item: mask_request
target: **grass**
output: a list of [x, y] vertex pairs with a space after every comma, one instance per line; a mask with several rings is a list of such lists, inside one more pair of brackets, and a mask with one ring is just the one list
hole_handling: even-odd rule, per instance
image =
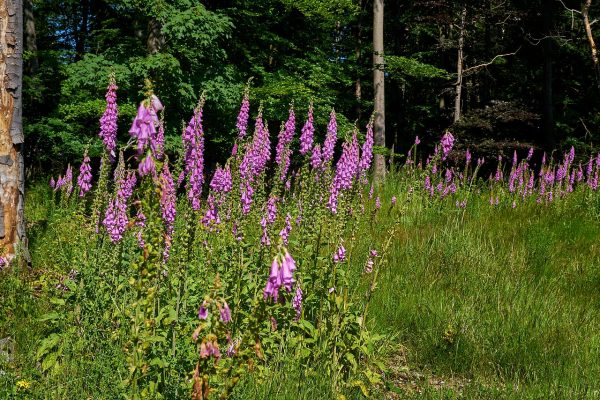
[[[373, 296], [368, 323], [373, 331], [387, 335], [380, 353], [386, 364], [382, 384], [371, 393], [374, 398], [479, 399], [497, 399], [600, 398], [600, 295], [600, 231], [596, 205], [589, 202], [584, 193], [577, 193], [550, 206], [532, 204], [491, 207], [485, 193], [478, 195], [474, 190], [465, 211], [449, 202], [426, 208], [420, 194], [409, 194], [408, 181], [393, 175], [381, 193], [384, 213], [390, 213], [389, 221], [379, 224], [359, 226], [355, 238], [363, 249], [380, 247], [387, 239], [393, 220], [399, 221], [391, 242], [388, 262], [381, 267], [379, 284]], [[48, 309], [49, 300], [37, 295], [46, 275], [68, 272], [69, 265], [53, 265], [52, 260], [66, 259], [76, 265], [80, 252], [74, 247], [85, 246], [85, 238], [77, 234], [77, 221], [67, 221], [67, 213], [53, 207], [47, 192], [35, 185], [28, 193], [27, 206], [34, 268], [0, 273], [0, 299], [6, 312], [0, 319], [0, 337], [11, 336], [17, 344], [15, 359], [7, 365], [0, 364], [0, 392], [18, 396], [14, 388], [19, 378], [35, 382], [27, 398], [118, 398], [117, 393], [110, 383], [120, 375], [114, 365], [120, 358], [120, 344], [98, 336], [95, 349], [77, 349], [78, 343], [72, 343], [65, 351], [66, 367], [59, 378], [49, 378], [40, 373], [34, 360], [36, 349], [46, 330], [36, 319]], [[238, 399], [305, 399], [334, 397], [327, 378], [318, 365], [299, 365], [292, 359], [271, 364], [269, 379], [260, 380], [256, 375], [247, 375], [232, 396]], [[355, 257], [352, 267], [357, 274], [363, 269], [362, 259]], [[378, 238], [373, 244], [361, 240], [367, 230]], [[398, 195], [398, 207], [389, 211], [390, 197]], [[173, 388], [170, 397], [187, 398], [187, 394]], [[69, 358], [69, 354], [87, 354], [82, 358]], [[348, 395], [360, 398], [358, 390]]]

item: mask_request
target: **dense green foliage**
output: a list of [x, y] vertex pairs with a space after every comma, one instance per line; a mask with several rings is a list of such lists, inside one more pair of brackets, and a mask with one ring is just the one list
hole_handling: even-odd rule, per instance
[[[110, 71], [115, 73], [119, 85], [120, 119], [120, 141], [127, 141], [127, 131], [146, 78], [152, 79], [159, 97], [168, 105], [168, 149], [173, 152], [182, 117], [190, 114], [202, 91], [208, 99], [207, 118], [213, 128], [208, 135], [211, 161], [222, 161], [235, 136], [232, 115], [238, 105], [243, 85], [252, 77], [253, 99], [263, 101], [269, 112], [270, 130], [276, 132], [292, 100], [303, 113], [312, 99], [317, 115], [323, 116], [335, 104], [342, 126], [357, 119], [363, 127], [368, 119], [372, 95], [371, 50], [371, 2], [364, 0], [342, 0], [330, 2], [307, 0], [214, 1], [52, 0], [32, 0], [36, 42], [28, 41], [26, 80], [25, 129], [27, 136], [28, 166], [36, 171], [62, 167], [66, 161], [79, 159], [84, 146], [91, 144], [91, 156], [100, 155], [96, 123], [102, 111], [101, 99]], [[461, 143], [471, 143], [472, 148], [492, 137], [500, 144], [480, 147], [482, 154], [510, 151], [524, 142], [553, 149], [563, 143], [581, 148], [596, 143], [600, 92], [595, 84], [591, 54], [579, 13], [572, 14], [558, 1], [475, 1], [453, 2], [422, 0], [414, 2], [387, 1], [385, 7], [385, 44], [387, 59], [386, 109], [387, 145], [404, 154], [416, 134], [431, 143], [449, 126]], [[464, 75], [462, 103], [463, 121], [452, 127], [460, 14], [464, 3], [466, 9]], [[600, 15], [597, 4], [592, 3], [591, 17]], [[579, 2], [566, 2], [566, 6], [579, 8]], [[321, 119], [316, 121], [322, 128], [327, 120]], [[506, 116], [498, 121], [497, 112]]]

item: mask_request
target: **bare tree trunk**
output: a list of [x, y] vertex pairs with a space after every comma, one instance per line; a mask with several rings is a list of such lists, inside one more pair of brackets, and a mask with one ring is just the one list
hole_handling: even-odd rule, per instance
[[[373, 61], [374, 113], [375, 113], [374, 124], [374, 145], [380, 147], [385, 147], [385, 96], [384, 55], [383, 30], [384, 26], [384, 0], [374, 0], [373, 7], [373, 50], [374, 48]], [[386, 172], [385, 158], [383, 154], [375, 154], [374, 159], [374, 176], [376, 180], [382, 180]]]
[[77, 28], [77, 32], [76, 49], [76, 60], [79, 60], [83, 58], [85, 51], [85, 46], [87, 38], [88, 32], [89, 10], [89, 0], [80, 0], [81, 14], [81, 22]]
[[164, 44], [164, 38], [161, 31], [162, 27], [161, 23], [156, 19], [152, 18], [148, 24], [148, 30], [147, 47], [148, 53], [152, 55], [159, 53], [162, 48]]
[[24, 139], [22, 128], [22, 64], [23, 42], [23, 7], [22, 0], [0, 0], [0, 245], [3, 251], [1, 255], [10, 259], [15, 256], [18, 246], [28, 260], [24, 224], [24, 165], [22, 151], [22, 147]]
[[459, 31], [458, 45], [457, 66], [457, 80], [455, 84], [455, 98], [454, 121], [455, 122], [459, 121], [461, 116], [461, 112], [463, 77], [463, 61], [464, 57], [463, 53], [464, 47], [465, 25], [466, 21], [466, 7], [463, 6], [461, 14], [461, 19]]
[[29, 74], [36, 74], [39, 64], [37, 53], [37, 44], [35, 24], [35, 19], [33, 9], [33, 0], [25, 0], [24, 7], [24, 23], [25, 45], [25, 49], [32, 54], [29, 59], [27, 67]]
[[[356, 105], [355, 110], [357, 119], [360, 120], [362, 116], [361, 102], [362, 98], [361, 68], [362, 52], [362, 22], [361, 13], [358, 18], [356, 33], [356, 42], [355, 53], [357, 70], [356, 72], [355, 91], [355, 95]], [[359, 7], [362, 12], [363, 1], [359, 0]]]
[[591, 6], [591, 0], [586, 0], [582, 8], [581, 12], [586, 33], [587, 39], [589, 43], [591, 51], [591, 55], [593, 64], [596, 81], [596, 83], [600, 91], [600, 69], [598, 57], [597, 50], [594, 38], [592, 33], [590, 20], [589, 19], [589, 10]]

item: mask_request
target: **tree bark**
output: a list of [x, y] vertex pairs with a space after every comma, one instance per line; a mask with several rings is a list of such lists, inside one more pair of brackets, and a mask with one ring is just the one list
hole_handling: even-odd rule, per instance
[[0, 247], [4, 257], [12, 260], [18, 249], [28, 260], [24, 223], [24, 166], [22, 148], [24, 140], [22, 126], [22, 65], [23, 43], [23, 7], [22, 0], [0, 0]]
[[591, 6], [591, 0], [586, 0], [582, 8], [581, 14], [583, 19], [584, 26], [586, 33], [587, 39], [589, 43], [596, 81], [599, 91], [600, 89], [600, 69], [598, 57], [597, 50], [594, 38], [592, 33], [590, 20], [589, 19], [589, 10]]
[[153, 18], [148, 22], [148, 28], [147, 49], [149, 54], [152, 55], [159, 53], [162, 48], [164, 44], [164, 38], [162, 34], [162, 25], [157, 19]]
[[459, 31], [458, 45], [457, 64], [457, 80], [455, 84], [455, 96], [454, 121], [455, 122], [459, 121], [461, 116], [461, 112], [463, 77], [463, 64], [464, 54], [463, 56], [464, 46], [465, 29], [466, 19], [466, 8], [464, 5], [461, 14], [461, 19]]
[[80, 0], [81, 14], [81, 20], [79, 25], [77, 29], [76, 52], [76, 60], [79, 60], [83, 58], [85, 51], [85, 46], [87, 38], [88, 33], [89, 13], [89, 0]]
[[[385, 94], [384, 53], [383, 32], [384, 24], [384, 0], [374, 0], [373, 7], [373, 47], [374, 51], [373, 58], [373, 76], [374, 98], [374, 145], [378, 147], [385, 147]], [[385, 158], [383, 154], [375, 154], [374, 159], [374, 176], [376, 180], [382, 180], [386, 172]]]
[[[355, 91], [355, 95], [356, 105], [355, 110], [357, 119], [360, 120], [362, 116], [361, 102], [362, 98], [361, 68], [362, 52], [362, 22], [361, 13], [358, 18], [356, 30], [355, 45], [355, 52], [357, 71], [356, 69]], [[362, 12], [363, 2], [364, 1], [360, 0], [358, 5]]]
[[28, 74], [35, 74], [39, 67], [39, 62], [37, 54], [37, 44], [35, 24], [35, 18], [33, 8], [33, 0], [24, 0], [24, 23], [25, 45], [25, 49], [31, 54], [27, 66]]

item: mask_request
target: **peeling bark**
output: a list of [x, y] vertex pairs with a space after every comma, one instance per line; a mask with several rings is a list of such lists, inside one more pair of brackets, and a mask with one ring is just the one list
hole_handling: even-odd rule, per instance
[[13, 258], [16, 253], [18, 246], [27, 259], [26, 242], [24, 226], [24, 165], [22, 151], [22, 146], [24, 140], [22, 126], [22, 91], [23, 11], [22, 0], [0, 0], [0, 210], [0, 244], [4, 257]]

